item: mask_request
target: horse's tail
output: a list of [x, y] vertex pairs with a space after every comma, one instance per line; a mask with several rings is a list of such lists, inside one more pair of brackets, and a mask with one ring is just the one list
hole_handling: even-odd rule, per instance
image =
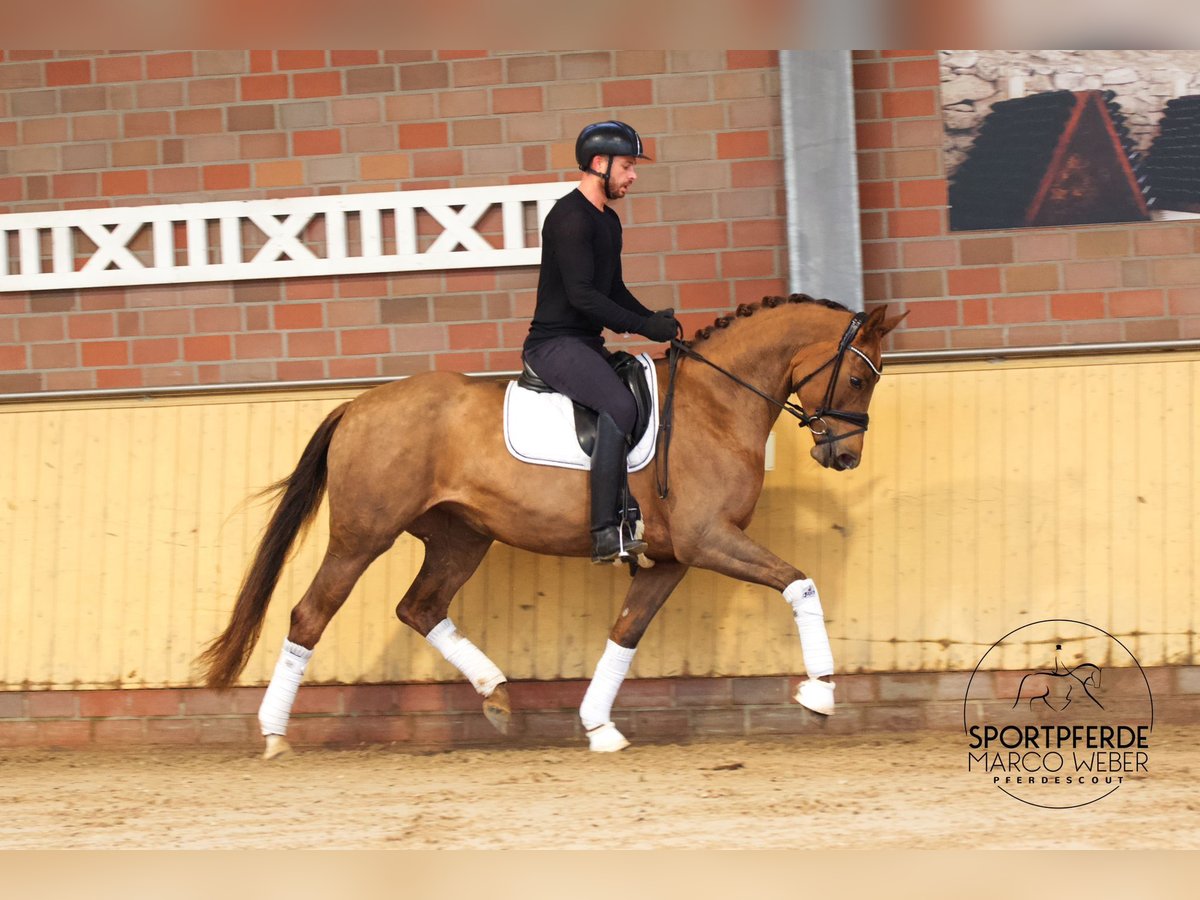
[[317, 511], [325, 491], [327, 475], [327, 452], [334, 433], [349, 404], [345, 402], [330, 413], [313, 434], [292, 474], [264, 489], [258, 497], [282, 493], [240, 588], [230, 621], [225, 630], [208, 644], [198, 658], [207, 685], [219, 689], [228, 688], [244, 668], [260, 634], [268, 605], [283, 566], [297, 537], [311, 522]]

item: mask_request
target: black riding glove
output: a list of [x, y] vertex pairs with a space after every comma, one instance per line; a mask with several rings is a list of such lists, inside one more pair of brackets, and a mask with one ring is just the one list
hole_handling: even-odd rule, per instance
[[666, 309], [655, 312], [645, 320], [639, 333], [653, 341], [665, 342], [674, 338], [677, 333], [677, 326], [673, 309]]

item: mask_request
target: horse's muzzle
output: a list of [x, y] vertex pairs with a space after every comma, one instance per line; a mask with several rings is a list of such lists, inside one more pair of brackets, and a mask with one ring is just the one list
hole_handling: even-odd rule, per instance
[[856, 468], [860, 462], [859, 455], [844, 449], [839, 450], [834, 442], [815, 446], [811, 450], [812, 457], [824, 467], [833, 469], [837, 471], [843, 471]]

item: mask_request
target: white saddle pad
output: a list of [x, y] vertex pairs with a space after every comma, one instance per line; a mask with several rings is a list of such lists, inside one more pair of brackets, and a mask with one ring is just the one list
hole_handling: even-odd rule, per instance
[[[507, 388], [504, 406], [504, 435], [507, 448], [515, 458], [529, 463], [585, 470], [590, 469], [590, 459], [581, 448], [576, 434], [573, 403], [566, 395], [536, 392], [519, 387], [516, 381], [511, 381]], [[629, 471], [634, 472], [644, 468], [653, 459], [658, 425], [657, 385], [656, 372], [649, 354], [643, 353], [636, 357], [645, 370], [654, 402], [646, 432], [627, 457]]]

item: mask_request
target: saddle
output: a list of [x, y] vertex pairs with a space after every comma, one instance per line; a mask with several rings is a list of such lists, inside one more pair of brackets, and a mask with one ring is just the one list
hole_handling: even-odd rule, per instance
[[[610, 366], [634, 396], [637, 409], [637, 416], [634, 428], [629, 440], [630, 446], [636, 446], [645, 434], [653, 415], [655, 400], [654, 393], [647, 379], [645, 369], [635, 356], [623, 351], [615, 351], [608, 359]], [[580, 447], [589, 458], [592, 454], [595, 443], [598, 413], [594, 410], [572, 401], [576, 434]], [[519, 387], [539, 393], [558, 393], [539, 377], [525, 362], [522, 371], [516, 382]]]

